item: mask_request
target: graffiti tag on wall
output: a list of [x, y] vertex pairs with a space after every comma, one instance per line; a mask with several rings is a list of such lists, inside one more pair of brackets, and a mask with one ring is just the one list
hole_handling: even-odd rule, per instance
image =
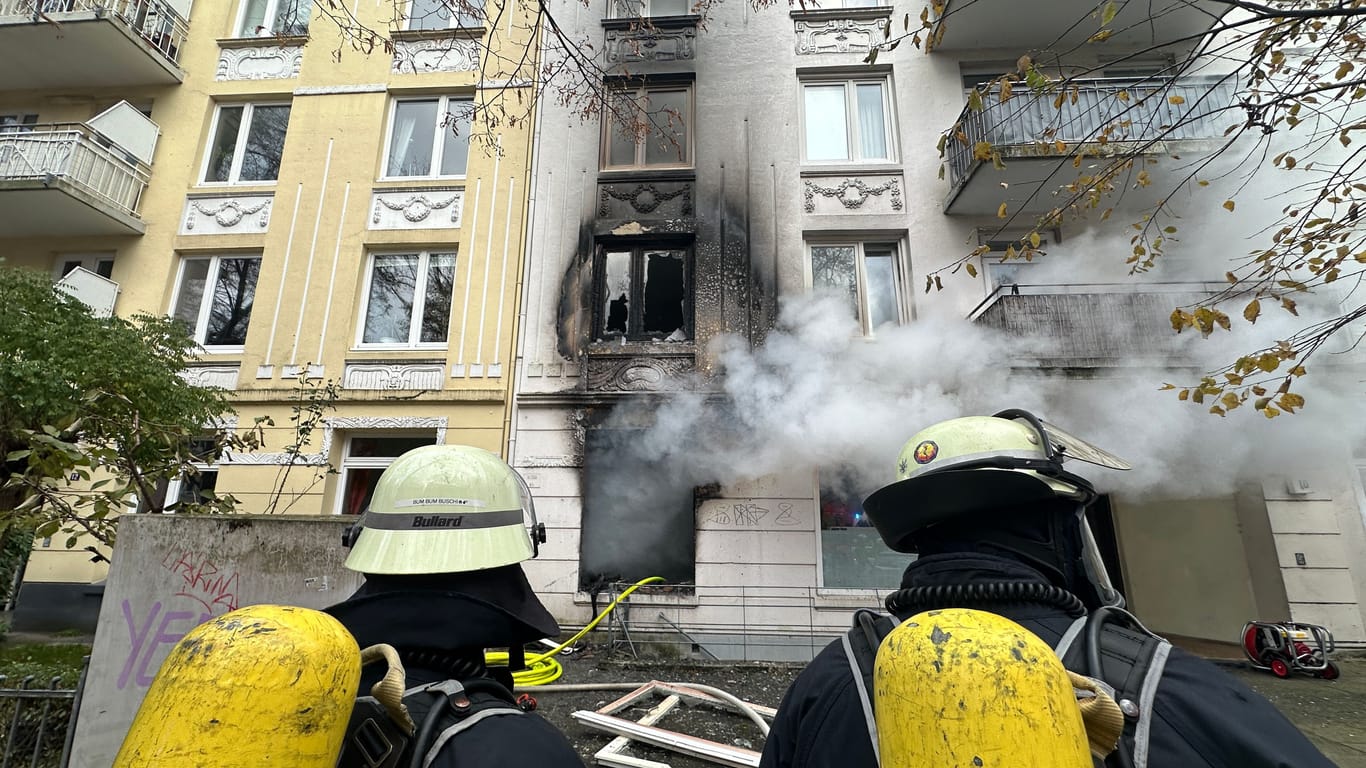
[[721, 526], [741, 528], [756, 528], [772, 526], [790, 527], [800, 525], [802, 521], [793, 514], [793, 504], [786, 502], [779, 502], [776, 514], [771, 509], [752, 502], [744, 503], [722, 504], [713, 507], [703, 519], [703, 525]]

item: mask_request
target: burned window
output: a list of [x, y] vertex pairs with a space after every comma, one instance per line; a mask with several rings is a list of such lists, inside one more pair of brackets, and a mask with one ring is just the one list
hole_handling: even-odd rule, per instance
[[597, 316], [595, 324], [597, 340], [620, 339], [638, 341], [678, 342], [692, 340], [692, 275], [690, 254], [686, 249], [608, 248], [601, 253], [598, 264]]

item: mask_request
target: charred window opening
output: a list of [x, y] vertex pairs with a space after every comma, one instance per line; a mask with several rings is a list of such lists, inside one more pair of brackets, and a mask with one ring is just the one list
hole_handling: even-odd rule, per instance
[[602, 250], [598, 258], [596, 341], [615, 339], [638, 341], [679, 342], [692, 340], [692, 274], [690, 253], [684, 249], [622, 248], [613, 247]]
[[584, 488], [580, 551], [580, 587], [592, 593], [612, 583], [631, 583], [650, 576], [660, 576], [673, 584], [694, 582], [696, 566], [695, 545], [696, 536], [694, 487], [666, 466], [666, 461], [648, 456], [641, 452], [643, 429], [589, 428], [585, 435]]

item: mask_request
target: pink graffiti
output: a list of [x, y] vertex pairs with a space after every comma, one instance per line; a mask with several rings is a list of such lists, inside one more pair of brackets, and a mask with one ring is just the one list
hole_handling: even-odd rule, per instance
[[174, 595], [196, 600], [211, 616], [238, 609], [238, 596], [239, 576], [236, 571], [222, 570], [207, 557], [188, 551], [173, 552], [167, 554], [162, 563], [162, 567], [179, 576], [181, 580], [180, 588]]
[[161, 601], [154, 602], [141, 623], [135, 623], [132, 606], [126, 598], [122, 603], [122, 612], [130, 638], [130, 648], [117, 681], [118, 690], [125, 689], [130, 682], [139, 687], [148, 687], [154, 679], [148, 669], [159, 655], [162, 648], [173, 646], [180, 641], [189, 630], [213, 617], [209, 614], [200, 614], [189, 611], [164, 611]]

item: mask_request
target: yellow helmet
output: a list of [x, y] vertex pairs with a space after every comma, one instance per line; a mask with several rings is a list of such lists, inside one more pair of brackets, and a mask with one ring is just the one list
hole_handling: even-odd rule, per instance
[[351, 551], [344, 564], [348, 569], [368, 574], [424, 574], [474, 571], [515, 564], [534, 557], [544, 539], [544, 526], [536, 522], [532, 498], [522, 477], [498, 456], [482, 449], [461, 445], [423, 446], [401, 455], [381, 475], [368, 508], [346, 536]]
[[1090, 481], [1062, 469], [1063, 460], [1073, 458], [1116, 469], [1130, 469], [1130, 464], [1043, 421], [1028, 412], [1011, 409], [989, 417], [971, 416], [940, 422], [917, 433], [904, 446], [897, 460], [896, 481], [871, 494], [864, 502], [864, 510], [886, 544], [895, 551], [914, 552], [913, 534], [931, 525], [961, 515], [976, 513], [1052, 498], [1070, 499], [1088, 505], [1097, 495]]

